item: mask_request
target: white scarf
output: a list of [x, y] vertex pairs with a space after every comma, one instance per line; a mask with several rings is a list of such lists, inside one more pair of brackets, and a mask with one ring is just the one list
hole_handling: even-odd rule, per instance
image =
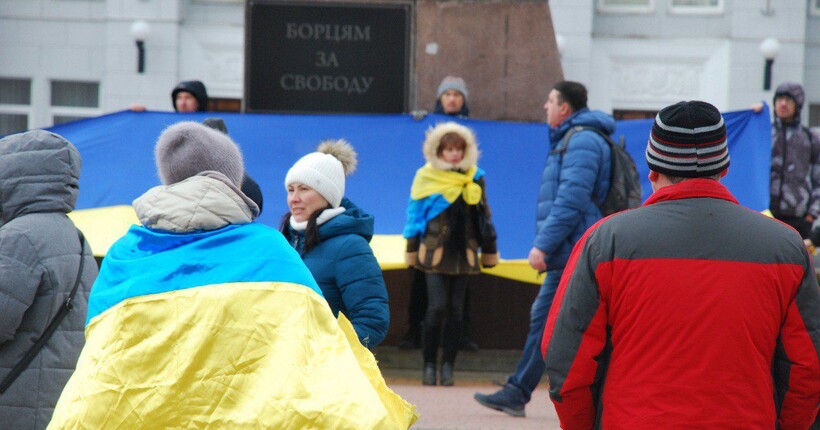
[[[347, 209], [341, 206], [336, 208], [325, 209], [319, 216], [316, 222], [318, 226], [323, 224], [338, 215], [342, 213]], [[290, 218], [290, 227], [297, 231], [302, 231], [306, 230], [308, 221], [296, 221], [292, 215]]]

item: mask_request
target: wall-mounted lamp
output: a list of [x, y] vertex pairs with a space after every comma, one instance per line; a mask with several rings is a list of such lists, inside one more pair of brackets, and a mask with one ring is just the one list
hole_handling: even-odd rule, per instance
[[771, 37], [767, 37], [762, 42], [759, 47], [761, 53], [765, 59], [764, 80], [763, 87], [764, 91], [769, 91], [771, 87], [771, 70], [775, 58], [778, 54], [780, 49], [779, 41], [775, 38]]
[[558, 51], [559, 57], [562, 57], [566, 49], [566, 40], [564, 36], [560, 34], [555, 34], [556, 46]]
[[773, 37], [766, 37], [760, 44], [760, 52], [766, 60], [766, 67], [763, 72], [763, 91], [769, 91], [772, 86], [772, 64], [774, 64], [774, 59], [780, 51], [780, 43]]
[[144, 73], [145, 67], [145, 55], [144, 42], [150, 34], [150, 26], [145, 20], [137, 20], [132, 23], [130, 30], [133, 37], [135, 39], [138, 51], [138, 65], [137, 69], [138, 73]]

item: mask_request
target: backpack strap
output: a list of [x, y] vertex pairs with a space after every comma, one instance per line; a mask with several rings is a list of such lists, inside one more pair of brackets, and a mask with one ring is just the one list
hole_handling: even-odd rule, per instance
[[72, 301], [79, 287], [84, 267], [85, 240], [81, 231], [77, 229], [78, 236], [81, 244], [79, 269], [73, 286], [69, 296], [48, 325], [44, 332], [29, 350], [7, 375], [0, 384], [0, 394], [6, 393], [6, 391], [20, 375], [24, 371], [54, 333], [59, 325], [65, 317], [73, 308]]
[[606, 143], [611, 146], [618, 145], [624, 148], [623, 136], [621, 136], [621, 142], [619, 143], [614, 142], [610, 136], [596, 128], [582, 125], [577, 125], [569, 129], [564, 135], [561, 142], [554, 150], [550, 151], [549, 155], [558, 154], [563, 154], [566, 150], [571, 138], [575, 133], [586, 130], [594, 132], [598, 135], [603, 138]]
[[592, 130], [597, 131], [596, 129], [589, 127], [578, 125], [572, 127], [568, 130], [567, 130], [562, 138], [561, 142], [554, 150], [550, 151], [549, 155], [559, 154], [563, 154], [566, 150], [572, 136], [576, 133], [580, 131], [587, 130]]
[[[614, 154], [615, 146], [620, 146], [621, 148], [625, 148], [624, 136], [620, 136], [620, 141], [617, 143], [608, 135], [596, 128], [582, 125], [577, 125], [570, 128], [564, 135], [561, 142], [554, 150], [550, 151], [549, 155], [563, 155], [566, 151], [571, 138], [575, 133], [586, 130], [594, 132], [603, 139], [610, 149], [610, 163], [614, 165]], [[593, 196], [598, 192], [597, 187], [597, 180], [593, 192]], [[610, 168], [610, 174], [612, 174], [612, 165]], [[596, 203], [599, 207], [603, 202], [599, 203]], [[559, 181], [560, 179], [560, 169], [559, 171]]]

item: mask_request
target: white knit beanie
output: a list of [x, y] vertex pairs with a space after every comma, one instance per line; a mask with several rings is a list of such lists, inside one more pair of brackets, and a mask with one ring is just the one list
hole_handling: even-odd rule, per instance
[[345, 176], [355, 171], [357, 162], [356, 157], [357, 155], [350, 144], [343, 140], [322, 142], [315, 152], [305, 155], [295, 163], [287, 173], [285, 180], [285, 187], [297, 182], [306, 185], [315, 190], [334, 208], [338, 208], [345, 193]]
[[205, 171], [217, 171], [228, 177], [237, 187], [241, 186], [244, 173], [244, 165], [241, 152], [236, 144], [227, 135], [196, 122], [188, 121], [175, 124], [167, 128], [160, 136], [155, 147], [155, 156], [158, 173], [163, 184], [168, 185], [179, 182]]

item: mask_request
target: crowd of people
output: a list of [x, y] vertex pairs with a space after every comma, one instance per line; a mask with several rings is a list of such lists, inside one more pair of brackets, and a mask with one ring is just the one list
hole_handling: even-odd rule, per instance
[[[219, 118], [182, 122], [169, 126], [158, 138], [153, 152], [160, 183], [132, 203], [140, 222], [110, 248], [99, 270], [84, 239], [66, 215], [77, 203], [81, 158], [74, 145], [54, 133], [36, 130], [0, 138], [0, 263], [3, 271], [0, 280], [0, 416], [10, 428], [136, 428], [148, 423], [162, 427], [266, 428], [407, 428], [418, 418], [414, 407], [387, 389], [370, 350], [386, 339], [390, 321], [387, 288], [370, 245], [376, 219], [346, 197], [346, 177], [356, 170], [359, 155], [345, 139], [326, 141], [294, 163], [284, 178], [288, 209], [278, 230], [255, 222], [262, 209], [262, 191], [245, 170], [242, 152]], [[645, 151], [653, 193], [642, 207], [603, 217], [600, 209], [611, 187], [612, 149], [603, 137], [615, 129], [613, 116], [587, 107], [587, 89], [578, 82], [560, 81], [552, 87], [544, 107], [550, 131], [544, 142], [550, 149], [537, 197], [535, 233], [528, 264], [546, 276], [531, 307], [529, 330], [517, 367], [498, 391], [474, 397], [483, 406], [520, 418], [545, 373], [562, 428], [719, 428], [816, 429], [820, 390], [820, 290], [809, 249], [820, 242], [820, 136], [799, 123], [805, 93], [797, 83], [783, 83], [774, 93], [770, 217], [741, 207], [721, 181], [730, 168], [726, 123], [717, 108], [703, 101], [680, 102], [663, 108], [655, 118]], [[469, 292], [476, 274], [498, 264], [497, 238], [485, 182], [493, 176], [480, 168], [478, 136], [456, 119], [468, 116], [466, 82], [448, 75], [438, 87], [435, 112], [453, 117], [419, 136], [425, 161], [412, 179], [404, 231], [407, 264], [414, 274], [408, 306], [409, 327], [399, 347], [421, 349], [422, 385], [454, 386], [457, 351], [478, 348], [469, 333]], [[208, 95], [201, 81], [183, 81], [171, 93], [177, 112], [207, 111]]]

